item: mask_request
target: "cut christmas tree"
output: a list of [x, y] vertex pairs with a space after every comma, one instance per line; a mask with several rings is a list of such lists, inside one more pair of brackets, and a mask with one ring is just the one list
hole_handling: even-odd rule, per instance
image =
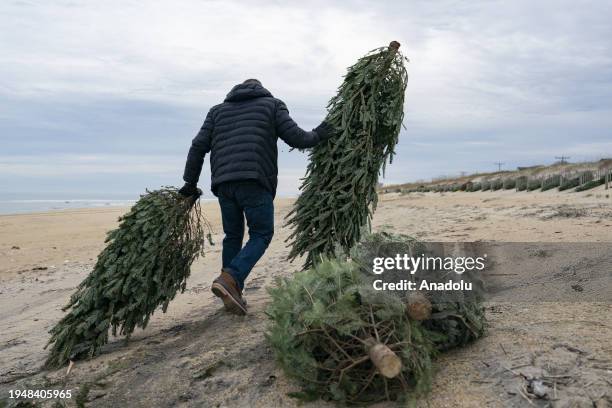
[[121, 217], [119, 227], [108, 234], [105, 248], [99, 255], [93, 270], [79, 286], [64, 309], [69, 310], [65, 317], [50, 330], [51, 336], [48, 345], [52, 345], [45, 367], [52, 368], [60, 366], [71, 360], [95, 355], [108, 340], [110, 328], [114, 335], [121, 334], [129, 337], [136, 327], [144, 328], [155, 310], [160, 306], [165, 313], [169, 303], [179, 291], [184, 291], [192, 262], [203, 252], [206, 237], [210, 240], [210, 230], [207, 222], [202, 216], [197, 198], [184, 199], [174, 188], [165, 188], [144, 194], [126, 215]]
[[[413, 311], [412, 318], [423, 321], [424, 327], [440, 334], [435, 341], [435, 345], [438, 350], [443, 351], [462, 346], [483, 336], [485, 331], [485, 318], [483, 302], [484, 287], [479, 275], [467, 270], [461, 274], [433, 269], [412, 274], [404, 270], [386, 269], [382, 276], [386, 282], [397, 282], [403, 279], [413, 280], [418, 289], [422, 280], [426, 278], [428, 282], [445, 282], [449, 280], [461, 280], [472, 283], [472, 290], [467, 291], [455, 290], [422, 292], [406, 291], [397, 291], [391, 292], [407, 303], [408, 311]], [[381, 275], [374, 274], [372, 266], [375, 258], [387, 258], [405, 254], [416, 257], [424, 255], [435, 257], [445, 257], [445, 243], [422, 242], [406, 235], [380, 232], [366, 235], [351, 251], [351, 259], [358, 264], [364, 280], [371, 284], [374, 279], [380, 279]], [[468, 244], [461, 256], [472, 255], [473, 250]]]
[[387, 47], [376, 49], [357, 61], [355, 65], [350, 67], [338, 92], [329, 102], [326, 120], [335, 130], [333, 135], [328, 141], [317, 146], [310, 152], [310, 161], [301, 188], [301, 193], [288, 217], [287, 224], [294, 230], [288, 239], [292, 245], [289, 260], [306, 254], [305, 268], [310, 267], [323, 256], [333, 256], [337, 247], [347, 253], [354, 244], [359, 241], [363, 229], [368, 227], [377, 202], [377, 186], [379, 173], [384, 170], [385, 163], [392, 158], [402, 124], [403, 114], [404, 94], [407, 83], [407, 72], [404, 65], [407, 60], [399, 52], [399, 43], [394, 41]]
[[289, 376], [298, 380], [302, 387], [302, 392], [292, 393], [294, 397], [309, 400], [320, 398], [346, 403], [371, 403], [384, 400], [396, 400], [404, 398], [412, 393], [418, 395], [428, 391], [431, 377], [431, 358], [435, 354], [434, 341], [438, 338], [436, 333], [427, 331], [418, 321], [410, 319], [406, 313], [406, 306], [398, 297], [375, 291], [363, 281], [358, 265], [349, 261], [323, 260], [310, 270], [299, 272], [290, 279], [277, 280], [277, 286], [269, 290], [272, 300], [267, 312], [272, 322], [267, 337], [280, 365]]

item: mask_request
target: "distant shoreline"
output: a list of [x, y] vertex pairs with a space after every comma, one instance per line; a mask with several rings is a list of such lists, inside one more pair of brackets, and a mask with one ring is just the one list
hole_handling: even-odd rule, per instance
[[61, 215], [73, 213], [101, 213], [117, 211], [128, 210], [131, 206], [107, 206], [103, 207], [91, 207], [71, 208], [55, 209], [36, 211], [29, 212], [9, 213], [0, 213], [0, 218], [5, 217], [37, 216], [44, 215]]
[[[97, 210], [110, 209], [129, 208], [138, 200], [124, 200], [112, 199], [106, 200], [94, 199], [90, 200], [86, 199], [62, 200], [0, 200], [0, 216], [14, 215], [37, 214], [57, 212], [63, 212], [75, 210]], [[202, 202], [214, 201], [214, 198], [201, 198]]]

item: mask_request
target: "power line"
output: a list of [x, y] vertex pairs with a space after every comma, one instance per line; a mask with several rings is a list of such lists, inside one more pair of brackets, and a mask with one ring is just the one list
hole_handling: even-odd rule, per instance
[[567, 156], [556, 156], [555, 159], [560, 161], [560, 164], [566, 164], [567, 162], [571, 157]]
[[502, 162], [496, 162], [492, 164], [499, 166], [498, 167], [498, 171], [501, 171], [501, 167], [506, 164]]

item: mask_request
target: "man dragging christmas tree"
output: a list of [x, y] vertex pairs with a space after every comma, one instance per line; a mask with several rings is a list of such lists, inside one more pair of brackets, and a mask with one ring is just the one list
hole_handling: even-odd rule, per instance
[[[300, 128], [289, 115], [287, 107], [281, 100], [277, 99], [255, 79], [249, 79], [234, 86], [222, 103], [211, 108], [200, 131], [193, 140], [187, 159], [183, 178], [186, 183], [179, 191], [182, 195], [189, 197], [199, 194], [197, 186], [205, 154], [210, 152], [211, 175], [211, 190], [218, 198], [221, 210], [224, 234], [221, 275], [213, 281], [212, 292], [223, 300], [226, 309], [234, 314], [245, 315], [248, 308], [242, 294], [245, 280], [270, 243], [274, 231], [273, 202], [277, 186], [278, 165], [277, 139], [280, 138], [291, 147], [308, 148], [328, 139], [332, 133], [330, 127], [324, 121], [312, 131], [308, 132]], [[249, 240], [243, 248], [244, 218], [249, 228]]]

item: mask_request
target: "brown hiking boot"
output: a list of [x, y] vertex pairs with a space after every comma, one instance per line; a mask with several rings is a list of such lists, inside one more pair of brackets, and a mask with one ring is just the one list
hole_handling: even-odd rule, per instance
[[222, 270], [221, 275], [213, 281], [212, 287], [211, 289], [214, 295], [222, 299], [226, 310], [237, 315], [245, 315], [247, 311], [246, 301], [242, 297], [242, 292], [235, 280], [230, 274]]

